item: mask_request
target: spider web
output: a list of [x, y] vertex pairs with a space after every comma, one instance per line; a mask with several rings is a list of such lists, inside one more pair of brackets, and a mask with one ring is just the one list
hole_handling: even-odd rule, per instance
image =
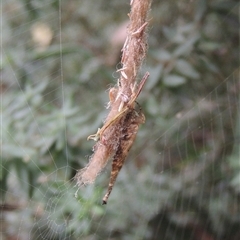
[[[240, 87], [238, 54], [229, 47], [232, 43], [227, 34], [222, 31], [223, 26], [230, 26], [229, 34], [234, 32], [239, 23], [234, 21], [231, 14], [239, 11], [239, 4], [233, 1], [229, 3], [218, 1], [211, 1], [211, 8], [223, 16], [221, 21], [212, 13], [198, 30], [190, 13], [194, 7], [191, 1], [165, 1], [153, 3], [152, 13], [153, 17], [149, 40], [149, 56], [141, 72], [150, 71], [150, 78], [139, 99], [147, 120], [140, 130], [136, 142], [131, 150], [126, 163], [118, 177], [107, 206], [102, 206], [101, 201], [107, 188], [110, 171], [109, 164], [94, 184], [78, 190], [73, 179], [77, 169], [84, 167], [88, 161], [93, 143], [86, 141], [86, 137], [96, 131], [107, 113], [103, 108], [107, 101], [106, 86], [115, 84], [117, 79], [115, 71], [118, 42], [109, 39], [121, 22], [126, 21], [126, 15], [129, 11], [129, 2], [107, 1], [27, 1], [1, 1], [1, 70], [1, 239], [178, 239], [237, 239], [240, 235], [238, 228], [240, 207], [239, 202], [240, 181], [239, 168], [239, 136], [240, 132], [239, 97]], [[204, 16], [205, 1], [199, 1], [195, 22]], [[175, 18], [168, 14], [170, 9], [177, 14]], [[218, 27], [212, 32], [211, 23]], [[199, 36], [200, 31], [204, 32], [204, 38]], [[240, 48], [235, 42], [235, 50]]]

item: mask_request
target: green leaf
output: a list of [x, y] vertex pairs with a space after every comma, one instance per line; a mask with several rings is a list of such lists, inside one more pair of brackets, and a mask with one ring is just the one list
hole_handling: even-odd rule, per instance
[[205, 51], [208, 52], [212, 52], [222, 48], [222, 45], [216, 42], [208, 41], [203, 41], [199, 44], [198, 48], [199, 46], [199, 50], [200, 49], [205, 52]]
[[150, 69], [149, 71], [151, 76], [148, 80], [146, 84], [146, 87], [144, 87], [148, 90], [152, 89], [158, 82], [162, 74], [163, 70], [163, 64], [160, 64], [155, 67]]
[[180, 59], [176, 61], [175, 69], [180, 73], [185, 76], [193, 79], [199, 79], [200, 76], [198, 72], [194, 69], [192, 65], [185, 60], [181, 59]]
[[230, 184], [235, 190], [237, 193], [240, 193], [240, 174], [239, 174], [235, 176], [232, 180]]
[[173, 55], [176, 57], [182, 56], [186, 56], [189, 55], [192, 50], [194, 46], [194, 45], [199, 38], [199, 34], [196, 34], [196, 35], [189, 39], [179, 46], [174, 50]]
[[7, 179], [9, 172], [8, 168], [5, 166], [3, 167], [1, 163], [0, 168], [0, 199], [1, 201], [4, 197], [7, 191]]
[[170, 75], [166, 76], [163, 80], [164, 85], [168, 87], [177, 87], [182, 85], [186, 83], [186, 78], [176, 75]]
[[166, 62], [171, 60], [172, 56], [172, 54], [168, 51], [164, 49], [161, 49], [152, 53], [154, 57], [158, 60], [162, 62]]
[[4, 144], [2, 147], [2, 157], [3, 155], [6, 159], [17, 158], [26, 159], [30, 159], [33, 154], [34, 156], [35, 152], [36, 151], [31, 148], [26, 147], [20, 147], [10, 143], [11, 144]]

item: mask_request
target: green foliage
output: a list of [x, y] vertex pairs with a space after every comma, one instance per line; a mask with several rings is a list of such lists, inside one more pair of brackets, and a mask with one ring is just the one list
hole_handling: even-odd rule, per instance
[[[106, 170], [98, 179], [95, 185], [81, 188], [78, 192], [73, 179], [77, 169], [84, 167], [88, 161], [93, 143], [86, 141], [87, 136], [95, 132], [106, 115], [104, 108], [108, 100], [106, 89], [117, 82], [117, 74], [114, 73], [119, 60], [108, 62], [108, 59], [118, 59], [116, 52], [120, 52], [120, 48], [109, 40], [117, 27], [128, 18], [129, 6], [126, 2], [117, 0], [109, 1], [16, 1], [3, 1], [2, 28], [1, 95], [1, 162], [0, 166], [1, 204], [17, 205], [18, 211], [6, 214], [6, 227], [3, 231], [7, 237], [13, 235], [23, 239], [75, 239], [179, 239], [156, 234], [157, 230], [150, 223], [155, 221], [160, 229], [164, 224], [164, 218], [157, 222], [154, 216], [158, 214], [169, 214], [169, 225], [179, 227], [185, 220], [186, 226], [199, 222], [204, 226], [206, 218], [209, 224], [206, 231], [217, 239], [230, 239], [237, 235], [235, 227], [239, 222], [239, 205], [237, 201], [240, 189], [239, 162], [239, 69], [238, 12], [239, 4], [235, 1], [202, 0], [189, 2], [185, 0], [153, 1], [149, 34], [149, 51], [143, 71], [148, 70], [151, 75], [139, 100], [147, 120], [139, 132], [137, 140], [119, 177], [108, 204], [105, 208], [100, 205], [102, 197], [105, 193], [109, 175]], [[43, 23], [52, 35], [51, 41], [42, 48], [34, 41], [33, 30], [37, 23]], [[234, 231], [228, 232], [231, 227]]]

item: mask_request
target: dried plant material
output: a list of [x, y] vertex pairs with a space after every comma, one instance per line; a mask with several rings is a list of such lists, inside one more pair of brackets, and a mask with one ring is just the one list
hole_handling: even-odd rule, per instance
[[135, 109], [135, 102], [141, 91], [149, 75], [148, 71], [138, 85], [137, 82], [137, 74], [146, 54], [147, 48], [146, 38], [147, 16], [150, 6], [151, 0], [132, 0], [131, 3], [130, 23], [128, 27], [127, 36], [126, 40], [122, 49], [122, 57], [121, 61], [122, 67], [118, 70], [120, 73], [120, 78], [116, 87], [110, 89], [109, 94], [109, 105], [111, 108], [102, 128], [98, 129], [97, 133], [89, 136], [87, 140], [92, 139], [98, 141], [93, 148], [94, 153], [91, 157], [88, 165], [84, 168], [78, 171], [76, 178], [78, 187], [94, 182], [96, 178], [111, 158], [113, 159], [111, 175], [108, 190], [103, 199], [103, 204], [106, 204], [118, 174], [124, 163], [130, 149], [136, 137], [140, 124], [145, 123], [145, 117], [143, 113]]

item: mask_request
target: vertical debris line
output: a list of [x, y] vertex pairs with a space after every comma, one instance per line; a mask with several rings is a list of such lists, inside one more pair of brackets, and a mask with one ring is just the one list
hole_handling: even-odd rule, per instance
[[137, 81], [138, 75], [147, 51], [147, 37], [148, 15], [151, 4], [151, 0], [130, 0], [131, 12], [128, 14], [130, 21], [127, 31], [127, 37], [122, 49], [121, 68], [118, 70], [119, 74], [118, 84], [109, 90], [109, 94], [110, 102], [109, 101], [110, 110], [102, 128], [98, 129], [97, 133], [89, 136], [88, 138], [97, 141], [93, 148], [93, 153], [86, 167], [78, 171], [75, 177], [78, 187], [85, 186], [86, 184], [93, 183], [98, 175], [106, 165], [110, 159], [114, 159], [111, 174], [108, 190], [103, 199], [103, 204], [106, 204], [109, 196], [111, 192], [117, 176], [125, 160], [137, 134], [140, 124], [145, 123], [145, 118], [144, 114], [135, 110], [135, 101], [142, 89], [149, 75], [148, 71], [145, 75], [138, 86]]
[[152, 0], [131, 0], [131, 11], [128, 15], [130, 20], [127, 30], [127, 37], [123, 46], [122, 50], [121, 65], [121, 69], [119, 69], [120, 75], [118, 81], [119, 83], [117, 87], [118, 92], [116, 101], [111, 104], [111, 110], [108, 115], [105, 122], [109, 121], [111, 119], [119, 112], [120, 104], [126, 103], [131, 97], [132, 91], [131, 87], [137, 83], [137, 78], [139, 70], [141, 66], [146, 55], [147, 49], [147, 36], [148, 14], [150, 10]]

